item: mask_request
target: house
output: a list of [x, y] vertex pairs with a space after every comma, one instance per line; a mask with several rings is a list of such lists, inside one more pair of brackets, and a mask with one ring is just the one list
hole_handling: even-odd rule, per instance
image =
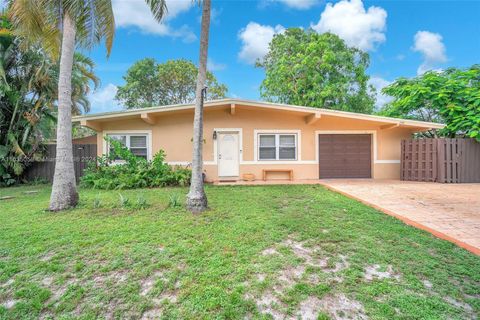
[[[412, 133], [425, 131], [434, 128], [443, 128], [440, 124], [300, 106], [235, 99], [224, 99], [204, 103], [204, 137], [203, 154], [205, 175], [208, 181], [239, 180], [248, 173], [259, 179], [276, 179], [289, 178], [292, 173], [294, 179], [345, 178], [399, 179], [400, 173], [401, 140], [411, 137]], [[188, 166], [192, 158], [192, 145], [194, 104], [183, 104], [87, 115], [74, 117], [74, 121], [97, 132], [98, 154], [106, 153], [108, 149], [104, 137], [109, 136], [122, 142], [136, 155], [150, 159], [162, 148], [166, 153], [166, 160], [173, 165]]]
[[97, 135], [90, 135], [88, 136], [77, 138], [72, 139], [73, 144], [97, 144]]

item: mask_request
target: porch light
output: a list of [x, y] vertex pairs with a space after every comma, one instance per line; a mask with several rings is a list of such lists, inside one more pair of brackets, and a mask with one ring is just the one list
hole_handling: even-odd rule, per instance
[[213, 140], [216, 140], [217, 138], [217, 132], [215, 131], [213, 131]]

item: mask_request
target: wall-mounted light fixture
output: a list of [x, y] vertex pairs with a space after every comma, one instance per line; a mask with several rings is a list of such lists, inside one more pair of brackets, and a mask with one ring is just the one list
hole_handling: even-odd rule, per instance
[[217, 132], [215, 131], [213, 131], [213, 140], [216, 140], [217, 138]]

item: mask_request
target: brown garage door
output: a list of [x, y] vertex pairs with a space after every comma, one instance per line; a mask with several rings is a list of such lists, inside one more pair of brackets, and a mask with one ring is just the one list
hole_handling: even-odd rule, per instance
[[371, 178], [371, 135], [367, 134], [321, 134], [319, 137], [319, 168], [320, 178]]

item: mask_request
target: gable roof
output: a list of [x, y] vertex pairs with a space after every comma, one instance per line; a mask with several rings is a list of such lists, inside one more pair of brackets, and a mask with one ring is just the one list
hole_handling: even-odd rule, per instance
[[[440, 129], [446, 125], [437, 123], [413, 120], [365, 114], [312, 107], [283, 104], [259, 101], [240, 99], [228, 98], [223, 99], [208, 101], [204, 103], [205, 110], [217, 106], [228, 106], [226, 105], [245, 106], [291, 111], [300, 113], [330, 116], [355, 119], [369, 121], [382, 122], [388, 124], [394, 124], [404, 126], [427, 128], [435, 128]], [[88, 115], [76, 116], [71, 119], [75, 122], [82, 122], [96, 120], [103, 120], [116, 118], [129, 117], [137, 115], [141, 117], [144, 115], [183, 110], [194, 109], [195, 104], [177, 104], [175, 105], [170, 105], [146, 108], [124, 110], [122, 111], [107, 112]]]

